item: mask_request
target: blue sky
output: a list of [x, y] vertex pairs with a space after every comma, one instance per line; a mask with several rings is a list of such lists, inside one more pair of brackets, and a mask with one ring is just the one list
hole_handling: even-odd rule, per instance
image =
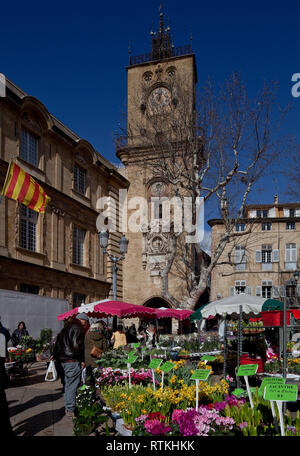
[[[1, 7], [0, 50], [0, 71], [29, 94], [40, 99], [51, 112], [79, 135], [91, 142], [95, 149], [111, 161], [117, 163], [113, 138], [126, 103], [127, 80], [125, 67], [128, 63], [128, 46], [131, 45], [132, 55], [150, 52], [150, 31], [152, 26], [157, 29], [159, 21], [159, 1], [98, 2], [89, 0], [53, 1], [49, 2], [27, 1], [4, 2]], [[291, 75], [300, 71], [300, 40], [299, 27], [300, 5], [295, 1], [284, 2], [258, 1], [219, 1], [210, 2], [168, 0], [163, 2], [165, 22], [170, 25], [175, 46], [189, 44], [191, 30], [193, 35], [193, 49], [196, 55], [199, 85], [210, 76], [220, 83], [235, 70], [240, 71], [251, 93], [255, 93], [261, 87], [263, 79], [279, 81], [279, 101], [283, 104], [294, 103], [284, 124], [284, 132], [294, 134], [299, 140], [300, 100], [291, 97]], [[289, 199], [284, 193], [288, 179], [280, 173], [281, 169], [277, 167], [277, 173], [273, 173], [262, 182], [258, 193], [253, 194], [253, 198], [266, 203], [272, 201], [275, 193], [279, 193], [279, 201], [283, 202]]]

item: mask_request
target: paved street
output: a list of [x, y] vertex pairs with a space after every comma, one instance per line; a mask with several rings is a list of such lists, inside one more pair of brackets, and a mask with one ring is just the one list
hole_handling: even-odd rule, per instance
[[15, 436], [72, 436], [72, 419], [65, 416], [64, 397], [60, 380], [53, 382], [45, 382], [44, 379], [46, 371], [46, 362], [36, 362], [29, 370], [29, 376], [26, 378], [16, 378], [12, 379], [12, 386], [5, 390], [9, 406], [11, 422]]

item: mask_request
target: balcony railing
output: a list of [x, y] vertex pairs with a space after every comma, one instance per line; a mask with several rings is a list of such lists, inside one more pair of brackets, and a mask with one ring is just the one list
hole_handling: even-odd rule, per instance
[[[144, 63], [152, 61], [161, 60], [161, 58], [157, 59], [159, 58], [153, 57], [153, 53], [147, 53], [149, 54], [145, 54], [134, 56], [130, 56], [129, 63], [129, 65], [135, 65]], [[168, 58], [181, 56], [191, 54], [193, 53], [191, 44], [186, 45], [178, 47], [174, 47], [172, 48], [170, 53], [168, 56]]]

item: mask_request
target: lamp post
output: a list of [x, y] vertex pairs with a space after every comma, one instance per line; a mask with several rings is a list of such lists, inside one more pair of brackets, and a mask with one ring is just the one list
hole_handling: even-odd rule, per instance
[[[283, 376], [284, 380], [286, 380], [287, 374], [287, 324], [286, 313], [289, 306], [288, 298], [286, 295], [286, 288], [285, 291], [283, 310]], [[287, 284], [291, 284], [296, 286], [299, 279], [299, 271], [296, 270], [293, 275], [295, 277], [285, 282], [285, 289]], [[286, 408], [286, 404], [284, 401], [283, 406], [283, 411], [285, 414]]]
[[[117, 299], [117, 272], [118, 270], [117, 263], [125, 258], [125, 256], [128, 250], [128, 244], [129, 242], [123, 234], [119, 243], [119, 247], [121, 255], [118, 257], [110, 254], [107, 250], [109, 234], [108, 230], [102, 230], [98, 234], [99, 238], [100, 246], [103, 250], [104, 254], [106, 254], [112, 263], [112, 284], [113, 300], [116, 301]], [[115, 318], [114, 321], [115, 324]]]

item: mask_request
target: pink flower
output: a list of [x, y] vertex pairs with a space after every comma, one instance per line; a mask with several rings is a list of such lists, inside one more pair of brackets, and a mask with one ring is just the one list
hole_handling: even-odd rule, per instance
[[171, 431], [171, 428], [166, 426], [164, 426], [166, 425], [157, 419], [153, 419], [155, 420], [147, 420], [144, 425], [147, 432], [153, 435], [165, 435], [166, 433]]

